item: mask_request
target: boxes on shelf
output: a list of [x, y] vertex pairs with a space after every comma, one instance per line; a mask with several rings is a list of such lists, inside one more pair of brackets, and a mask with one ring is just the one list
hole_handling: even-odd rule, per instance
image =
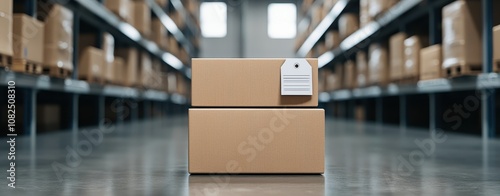
[[360, 27], [364, 27], [365, 26], [372, 21], [373, 21], [373, 19], [370, 15], [369, 12], [369, 8], [370, 0], [360, 0], [360, 16], [359, 14], [360, 20]]
[[327, 86], [326, 81], [327, 71], [330, 71], [326, 69], [320, 69], [318, 72], [318, 92], [325, 92], [326, 90], [326, 84]]
[[389, 72], [390, 81], [394, 82], [399, 81], [404, 78], [403, 77], [404, 68], [405, 60], [404, 62], [405, 56], [405, 46], [404, 42], [407, 37], [407, 33], [400, 32], [390, 37], [389, 44], [390, 48], [390, 74]]
[[138, 80], [138, 73], [137, 75], [138, 65], [139, 54], [136, 48], [122, 48], [118, 49], [115, 49], [115, 55], [124, 59], [125, 63], [122, 69], [123, 71], [123, 76], [125, 76], [123, 80], [123, 85], [128, 86], [135, 86]]
[[494, 33], [493, 37], [494, 41], [494, 61], [493, 59], [494, 66], [493, 68], [495, 72], [500, 72], [500, 25], [494, 27]]
[[375, 85], [384, 86], [388, 84], [389, 77], [388, 74], [388, 53], [387, 48], [385, 44], [379, 43], [375, 43], [370, 45], [369, 50], [369, 71], [368, 84], [371, 85]]
[[375, 18], [382, 14], [391, 8], [400, 1], [398, 0], [371, 0], [369, 3], [369, 15], [371, 18]]
[[[482, 13], [481, 1], [471, 0], [459, 0], [451, 3], [443, 8], [443, 63], [442, 65], [445, 70], [445, 76], [450, 77], [465, 75], [476, 74], [481, 72], [482, 68]], [[494, 23], [497, 24], [500, 17], [500, 12], [494, 12], [493, 15]], [[498, 7], [498, 1], [494, 1], [495, 7]]]
[[334, 66], [335, 84], [334, 82], [333, 87], [336, 91], [337, 90], [345, 88], [345, 87], [344, 80], [345, 82], [344, 76], [345, 78], [344, 72], [344, 68], [343, 64], [335, 64]]
[[354, 62], [355, 61], [349, 60], [344, 64], [344, 69], [345, 73], [344, 78], [344, 84], [345, 88], [351, 89], [356, 87], [356, 66]]
[[325, 36], [325, 48], [328, 50], [332, 50], [339, 46], [341, 42], [341, 39], [338, 31], [334, 30], [331, 30], [327, 32]]
[[437, 44], [439, 45], [435, 45], [424, 48], [421, 49], [420, 54], [421, 69], [420, 72], [420, 80], [424, 80], [437, 79], [443, 77], [441, 65], [442, 61], [442, 49], [441, 45]]
[[187, 79], [179, 72], [177, 72], [176, 75], [176, 93], [177, 93], [184, 96], [184, 97], [189, 98], [191, 95], [191, 89]]
[[151, 58], [149, 54], [143, 51], [140, 55], [140, 61], [138, 72], [138, 77], [139, 79], [135, 86], [140, 86], [144, 88], [149, 88], [153, 82], [152, 79], [153, 79], [153, 75], [152, 62]]
[[177, 75], [175, 73], [171, 72], [170, 72], [166, 74], [167, 88], [167, 92], [171, 94], [173, 93], [177, 93]]
[[170, 36], [167, 38], [169, 42], [168, 47], [168, 51], [175, 56], [178, 56], [179, 54], [179, 46], [177, 40], [172, 36]]
[[13, 21], [14, 22], [13, 29], [13, 63], [11, 69], [15, 71], [32, 73], [41, 74], [43, 69], [42, 65], [44, 56], [43, 57], [44, 39], [44, 23], [39, 21], [35, 18], [33, 18], [25, 14], [13, 14]]
[[12, 19], [13, 11], [13, 1], [11, 0], [0, 0], [0, 4], [3, 6], [0, 6], [0, 20], [0, 58], [1, 58], [0, 62], [0, 66], [10, 66], [12, 62], [8, 62], [7, 58], [11, 58], [13, 54], [13, 39], [12, 41], [13, 23]]
[[419, 80], [420, 68], [420, 50], [428, 45], [428, 38], [424, 36], [420, 36], [416, 35], [408, 38], [404, 41], [405, 49], [404, 51], [405, 57], [404, 69], [403, 74], [404, 79], [409, 81], [410, 82], [416, 82]]
[[104, 84], [105, 74], [106, 69], [105, 64], [106, 64], [104, 52], [103, 50], [93, 47], [86, 47], [81, 53], [78, 66], [78, 78], [85, 80], [89, 82], [94, 83]]
[[132, 2], [131, 2], [133, 13], [133, 19], [131, 24], [140, 32], [143, 36], [148, 37], [151, 35], [151, 11], [149, 7], [146, 2], [134, 1]]
[[112, 67], [114, 71], [113, 77], [112, 84], [121, 85], [125, 85], [126, 79], [127, 79], [127, 75], [125, 75], [125, 66], [126, 64], [123, 58], [119, 57], [114, 57], [113, 65]]
[[[50, 69], [50, 75], [56, 76], [69, 77], [67, 74], [73, 71], [73, 23], [73, 12], [70, 10], [58, 4], [54, 4], [48, 15], [45, 17], [44, 47], [44, 65]], [[59, 74], [66, 72], [66, 74], [61, 75]]]
[[131, 3], [130, 1], [132, 0], [105, 0], [104, 3], [107, 8], [116, 15], [123, 20], [126, 21], [130, 22], [133, 17], [133, 13], [130, 12]]
[[115, 42], [114, 38], [111, 34], [107, 33], [103, 33], [103, 46], [102, 46], [105, 58], [105, 63], [104, 65], [105, 69], [104, 75], [105, 73], [105, 81], [108, 83], [112, 83], [114, 79], [115, 70], [114, 65], [114, 52]]
[[162, 64], [160, 60], [158, 59], [153, 59], [152, 62], [152, 72], [153, 70], [152, 76], [152, 80], [151, 78], [152, 83], [150, 84], [150, 88], [157, 90], [161, 90], [162, 88], [163, 83], [162, 78], [163, 71], [162, 70]]
[[364, 87], [367, 85], [368, 77], [368, 61], [366, 53], [363, 51], [359, 51], [356, 55], [356, 87]]
[[354, 13], [343, 13], [339, 19], [339, 33], [340, 37], [342, 40], [346, 38], [359, 29], [359, 22], [358, 15]]
[[325, 118], [323, 109], [189, 109], [189, 173], [224, 173], [228, 174], [261, 173], [324, 173], [324, 164]]
[[161, 19], [156, 18], [152, 20], [152, 31], [151, 33], [152, 41], [156, 43], [158, 46], [159, 47], [164, 50], [167, 50], [168, 46], [168, 34], [167, 30], [160, 20]]
[[338, 85], [338, 80], [337, 82], [336, 76], [331, 70], [327, 69], [325, 69], [325, 91], [329, 92], [340, 89], [339, 88]]
[[[278, 107], [285, 106], [303, 107], [318, 106], [318, 101], [317, 83], [318, 77], [318, 63], [317, 59], [298, 60], [294, 59], [192, 59], [192, 106], [257, 106], [261, 107], [274, 106]], [[285, 62], [290, 63], [296, 63], [297, 69], [307, 73], [310, 68], [312, 77], [303, 79], [312, 82], [312, 89], [307, 86], [308, 92], [312, 92], [312, 95], [291, 96], [281, 95], [281, 69]]]

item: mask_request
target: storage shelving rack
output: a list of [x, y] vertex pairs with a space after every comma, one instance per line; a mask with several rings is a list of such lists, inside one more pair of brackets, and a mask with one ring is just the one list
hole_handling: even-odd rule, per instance
[[[172, 111], [172, 108], [181, 109], [189, 103], [189, 99], [176, 93], [170, 94], [160, 91], [110, 85], [91, 84], [77, 79], [78, 63], [78, 53], [74, 51], [73, 56], [74, 69], [71, 78], [65, 79], [54, 78], [43, 75], [32, 75], [1, 70], [0, 75], [1, 86], [6, 86], [9, 81], [15, 81], [18, 90], [17, 94], [23, 96], [24, 113], [22, 129], [24, 134], [30, 135], [32, 142], [36, 140], [36, 134], [37, 94], [41, 91], [53, 92], [71, 97], [69, 104], [64, 106], [70, 107], [70, 124], [69, 128], [74, 134], [79, 131], [78, 118], [79, 97], [83, 95], [95, 96], [97, 100], [98, 119], [105, 119], [105, 97], [120, 99], [143, 101], [143, 117], [148, 118], [152, 108], [161, 108], [162, 112], [169, 113], [180, 111]], [[54, 3], [60, 4], [70, 9], [74, 13], [73, 30], [73, 40], [74, 48], [78, 48], [78, 37], [80, 25], [80, 21], [84, 21], [99, 29], [98, 35], [108, 31], [118, 40], [138, 49], [149, 53], [154, 58], [160, 59], [163, 65], [176, 72], [180, 72], [188, 81], [191, 76], [190, 66], [183, 64], [179, 58], [168, 52], [162, 50], [153, 42], [144, 37], [131, 25], [122, 21], [103, 5], [103, 0], [50, 0]], [[183, 18], [187, 22], [185, 29], [179, 29], [165, 11], [170, 8], [162, 8], [153, 0], [146, 0], [153, 14], [159, 18], [168, 31], [188, 53], [191, 58], [198, 55], [198, 49], [194, 47], [189, 38], [199, 36], [199, 31], [189, 17]], [[36, 18], [38, 0], [23, 0], [25, 13]], [[177, 9], [184, 9], [180, 0], [171, 0], [168, 6]], [[130, 112], [130, 121], [137, 121], [139, 110], [134, 106]], [[124, 124], [124, 119], [117, 118], [117, 124]], [[96, 45], [101, 45], [102, 40], [98, 40]], [[19, 124], [17, 129], [21, 129]], [[122, 104], [124, 102], [116, 102]]]
[[[427, 95], [429, 103], [429, 128], [432, 134], [440, 127], [437, 113], [440, 108], [440, 93], [450, 93], [469, 90], [481, 92], [481, 134], [483, 139], [494, 138], [496, 130], [495, 103], [495, 97], [496, 89], [500, 88], [500, 74], [492, 72], [493, 60], [493, 37], [492, 33], [493, 23], [492, 14], [493, 0], [482, 0], [482, 14], [483, 22], [482, 26], [483, 36], [483, 73], [477, 76], [448, 79], [447, 78], [425, 81], [420, 81], [416, 84], [399, 85], [395, 84], [390, 84], [386, 87], [375, 86], [363, 88], [338, 90], [333, 92], [322, 92], [319, 97], [321, 102], [326, 104], [333, 103], [342, 103], [338, 107], [347, 107], [350, 111], [354, 110], [353, 104], [343, 102], [359, 100], [375, 99], [376, 122], [382, 124], [384, 112], [383, 99], [391, 96], [399, 98], [399, 124], [402, 129], [406, 129], [408, 120], [407, 101], [408, 96], [415, 95]], [[350, 57], [358, 51], [366, 49], [369, 44], [384, 36], [388, 36], [392, 32], [405, 29], [405, 25], [419, 18], [428, 18], [429, 32], [429, 43], [433, 45], [441, 42], [441, 35], [440, 22], [442, 18], [441, 13], [441, 8], [455, 0], [401, 0], [398, 4], [374, 21], [361, 28], [341, 42], [339, 47], [321, 54], [318, 58], [320, 68], [333, 68], [337, 62], [341, 62]], [[345, 10], [354, 6], [359, 6], [359, 0], [339, 0], [331, 10], [300, 46], [296, 53], [296, 57], [305, 57], [310, 50], [317, 44]], [[303, 19], [299, 26], [299, 31], [305, 31], [306, 27], [307, 19]]]

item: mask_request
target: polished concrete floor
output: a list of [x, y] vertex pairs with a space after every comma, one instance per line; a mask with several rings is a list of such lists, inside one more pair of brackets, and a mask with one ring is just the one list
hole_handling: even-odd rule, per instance
[[[179, 117], [124, 125], [102, 129], [104, 133], [101, 138], [90, 129], [77, 135], [70, 132], [59, 132], [38, 135], [34, 147], [30, 142], [29, 137], [18, 137], [16, 145], [16, 189], [8, 188], [5, 176], [0, 187], [0, 195], [193, 195], [441, 195], [500, 195], [500, 140], [483, 141], [478, 137], [439, 132], [431, 135], [428, 130], [401, 130], [396, 127], [379, 127], [372, 125], [341, 121], [326, 120], [326, 173], [322, 175], [256, 175], [232, 176], [188, 175], [187, 170], [187, 119]], [[4, 172], [8, 167], [6, 147], [1, 147], [0, 167]]]

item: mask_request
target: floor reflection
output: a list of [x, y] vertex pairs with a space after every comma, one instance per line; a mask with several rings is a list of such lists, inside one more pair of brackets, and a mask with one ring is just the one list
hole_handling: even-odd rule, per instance
[[325, 181], [323, 175], [189, 175], [189, 195], [219, 195], [224, 196], [243, 195], [241, 196], [250, 195], [262, 195], [286, 195], [290, 196], [317, 195], [325, 195]]

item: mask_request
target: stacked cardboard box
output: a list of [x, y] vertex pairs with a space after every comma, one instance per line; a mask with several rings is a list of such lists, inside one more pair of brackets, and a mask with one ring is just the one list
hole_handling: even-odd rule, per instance
[[135, 1], [131, 2], [131, 8], [133, 15], [133, 19], [131, 22], [132, 26], [134, 26], [143, 36], [148, 37], [151, 35], [151, 11], [147, 3], [142, 1]]
[[356, 74], [357, 72], [356, 81], [357, 87], [364, 87], [367, 85], [368, 77], [368, 62], [366, 53], [363, 51], [359, 51], [356, 55]]
[[327, 32], [325, 36], [325, 46], [327, 50], [332, 50], [339, 46], [341, 41], [340, 37], [339, 32], [334, 30], [331, 30]]
[[0, 58], [1, 58], [0, 62], [0, 66], [8, 66], [12, 63], [7, 62], [7, 58], [13, 55], [13, 43], [12, 39], [13, 23], [12, 24], [13, 1], [9, 0], [0, 0], [0, 4], [3, 6], [0, 6], [0, 44]]
[[44, 32], [44, 24], [36, 19], [29, 16], [25, 14], [14, 14], [13, 19], [14, 23], [13, 34], [13, 64], [11, 68], [12, 70], [22, 72], [28, 71], [26, 66], [27, 62], [40, 65], [32, 68], [38, 69], [33, 71], [38, 74], [42, 72], [43, 56]]
[[404, 78], [412, 82], [415, 82], [419, 80], [420, 68], [421, 67], [420, 62], [420, 50], [428, 45], [428, 38], [424, 36], [420, 36], [416, 35], [406, 39], [404, 42], [405, 48], [404, 52], [405, 56], [404, 70], [403, 72]]
[[373, 19], [369, 14], [369, 6], [370, 0], [360, 0], [360, 26], [363, 27], [365, 26], [373, 20]]
[[128, 86], [132, 86], [136, 85], [137, 81], [139, 81], [137, 71], [139, 55], [137, 49], [133, 48], [121, 48], [119, 49], [115, 49], [115, 55], [121, 58], [125, 61], [122, 70], [123, 71], [122, 75], [125, 76], [122, 81], [121, 81], [123, 85]]
[[[443, 17], [443, 62], [442, 66], [445, 71], [446, 76], [457, 76], [467, 74], [473, 74], [481, 72], [483, 51], [482, 44], [482, 10], [481, 5], [482, 1], [470, 0], [458, 0], [444, 7], [442, 11]], [[500, 23], [500, 12], [493, 12], [494, 25]], [[493, 1], [494, 7], [498, 7], [500, 2], [498, 1]]]
[[494, 28], [494, 61], [493, 59], [494, 67], [494, 71], [499, 72], [500, 70], [500, 25], [499, 25], [495, 27]]
[[357, 15], [353, 13], [344, 13], [346, 14], [342, 14], [339, 20], [339, 32], [341, 40], [346, 38], [359, 29], [359, 20]]
[[83, 79], [90, 82], [94, 82], [104, 84], [105, 75], [104, 74], [106, 70], [105, 67], [105, 59], [104, 50], [89, 46], [81, 51], [80, 56], [78, 67], [78, 75], [79, 79]]
[[404, 66], [405, 52], [405, 48], [404, 41], [407, 37], [406, 33], [401, 32], [394, 35], [390, 37], [389, 43], [390, 47], [390, 71], [389, 78], [390, 76], [390, 81], [394, 82], [395, 81], [399, 81], [403, 78]]
[[442, 59], [442, 49], [441, 45], [434, 45], [429, 47], [421, 49], [420, 54], [421, 69], [420, 72], [420, 80], [424, 80], [437, 79], [443, 77], [441, 65]]
[[111, 11], [123, 20], [128, 22], [132, 21], [133, 17], [133, 12], [131, 12], [131, 4], [130, 0], [107, 0], [103, 2], [105, 2], [105, 6]]
[[351, 89], [356, 87], [356, 65], [353, 60], [348, 60], [344, 65], [344, 82], [345, 88]]
[[168, 34], [167, 30], [163, 24], [161, 23], [160, 19], [156, 18], [152, 20], [152, 31], [151, 33], [152, 41], [154, 41], [161, 49], [166, 50], [167, 50], [168, 46]]
[[62, 6], [55, 3], [45, 19], [44, 46], [44, 65], [49, 67], [54, 70], [63, 69], [72, 72], [73, 68], [73, 12]]
[[375, 43], [369, 46], [369, 57], [370, 55], [369, 64], [369, 71], [368, 84], [371, 85], [375, 85], [384, 86], [388, 84], [389, 77], [388, 76], [388, 54], [387, 47], [383, 44], [379, 43]]
[[[285, 106], [300, 107], [318, 107], [318, 76], [317, 59], [193, 59], [192, 66], [192, 105], [202, 107], [244, 107], [242, 108], [211, 108], [197, 109], [193, 108], [189, 110], [189, 173], [198, 173], [324, 173], [324, 109], [284, 109]], [[304, 86], [289, 87], [281, 86], [282, 80], [289, 85], [300, 80]], [[283, 95], [292, 91], [309, 92], [301, 95]], [[266, 108], [248, 108], [251, 107], [273, 107], [276, 109]]]

